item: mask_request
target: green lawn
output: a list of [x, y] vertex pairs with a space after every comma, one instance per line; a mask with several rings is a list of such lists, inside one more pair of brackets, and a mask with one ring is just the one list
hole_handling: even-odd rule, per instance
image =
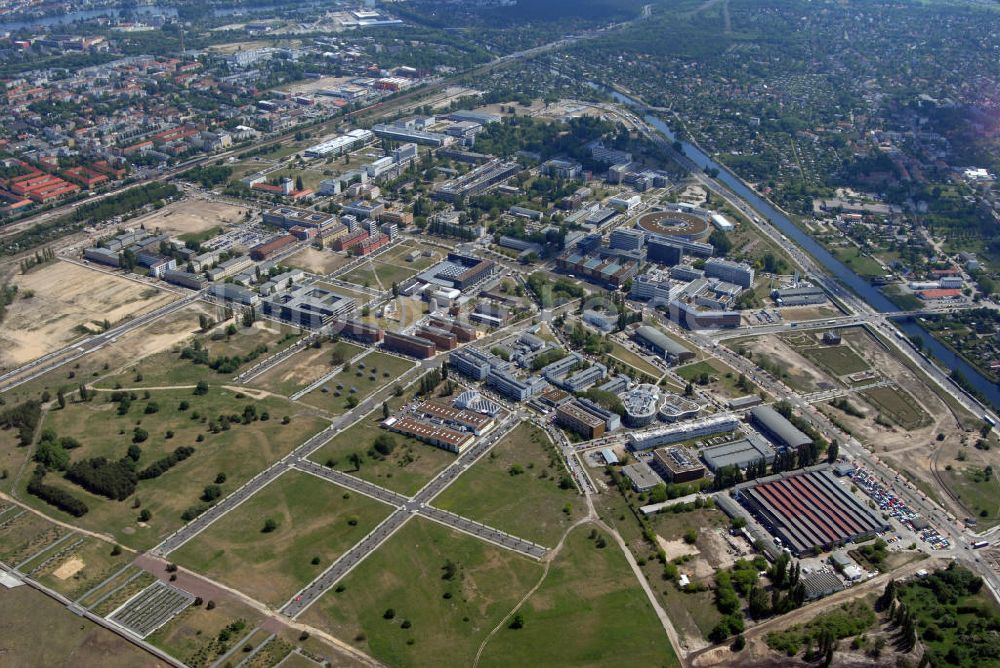
[[640, 356], [616, 342], [611, 341], [612, 351], [610, 355], [620, 361], [632, 367], [642, 373], [652, 377], [653, 383], [662, 376], [663, 372], [652, 364], [644, 359]]
[[[192, 668], [207, 668], [261, 621], [261, 615], [257, 610], [228, 596], [211, 600], [214, 604], [213, 610], [208, 610], [208, 605], [190, 606], [146, 639], [150, 643], [176, 657]], [[220, 639], [220, 633], [233, 623], [237, 625], [226, 640]], [[251, 640], [262, 641], [267, 634], [259, 630]], [[233, 665], [242, 660], [242, 654], [237, 654], [234, 658]]]
[[798, 348], [797, 351], [822, 369], [837, 377], [861, 372], [870, 369], [870, 365], [856, 352], [849, 345], [842, 344], [838, 345]]
[[[120, 569], [124, 565], [133, 559], [133, 555], [123, 550], [117, 555], [111, 555], [114, 546], [96, 538], [86, 537], [83, 543], [33, 575], [41, 583], [63, 594], [73, 601]], [[55, 548], [51, 554], [57, 553], [64, 547], [76, 542], [76, 538], [71, 538]], [[65, 567], [82, 561], [82, 567], [78, 571], [71, 573], [71, 569], [61, 570]]]
[[[344, 341], [339, 341], [335, 343], [323, 342], [319, 348], [309, 346], [295, 353], [253, 380], [248, 384], [285, 396], [291, 395], [307, 387], [317, 380], [363, 351], [363, 347]], [[333, 360], [341, 360], [335, 366]]]
[[[457, 513], [548, 547], [554, 547], [570, 524], [584, 513], [584, 504], [574, 487], [564, 491], [558, 484], [568, 474], [545, 433], [525, 421], [505, 437], [484, 457], [464, 473], [433, 502], [434, 506]], [[567, 505], [571, 508], [569, 513], [563, 512]]]
[[745, 380], [745, 387], [738, 387], [740, 374], [719, 360], [713, 358], [678, 367], [674, 370], [680, 377], [699, 386], [698, 380], [703, 374], [707, 374], [710, 380], [709, 384], [700, 386], [720, 395], [729, 398], [741, 397], [758, 392], [759, 388], [749, 380]]
[[550, 569], [544, 582], [519, 611], [523, 618], [523, 628], [513, 629], [505, 626], [492, 638], [484, 651], [480, 666], [489, 667], [538, 665], [550, 668], [560, 666], [680, 666], [679, 662], [658, 619], [615, 542], [605, 535], [606, 547], [598, 547], [597, 539], [589, 539], [592, 529], [587, 525], [573, 531]]
[[[373, 443], [376, 437], [387, 432], [378, 425], [382, 420], [382, 409], [376, 409], [345, 430], [339, 433], [328, 443], [310, 457], [313, 461], [376, 483], [404, 494], [412, 495], [456, 458], [454, 454], [400, 434], [391, 434], [397, 446], [386, 458], [373, 451]], [[361, 465], [359, 470], [350, 460], [351, 454], [357, 454], [361, 459]]]
[[944, 476], [949, 483], [949, 487], [965, 506], [969, 508], [978, 521], [977, 531], [991, 527], [1000, 521], [1000, 483], [997, 479], [995, 474], [987, 478], [982, 474], [982, 468], [963, 465], [944, 472]]
[[913, 430], [929, 424], [930, 418], [917, 403], [915, 399], [903, 389], [895, 387], [878, 387], [859, 392], [861, 396], [883, 414], [906, 430]]
[[[292, 471], [284, 474], [170, 556], [173, 561], [231, 586], [274, 607], [278, 607], [319, 574], [344, 552], [356, 543], [391, 512], [391, 507], [306, 473]], [[278, 525], [276, 530], [266, 533], [261, 530], [265, 519], [274, 519]], [[311, 563], [314, 557], [319, 557], [319, 564]]]
[[[173, 348], [147, 357], [122, 368], [119, 372], [104, 378], [93, 384], [97, 388], [132, 387], [160, 387], [196, 384], [200, 380], [217, 383], [228, 383], [240, 371], [290, 345], [299, 338], [297, 331], [285, 326], [272, 323], [258, 323], [252, 328], [238, 327], [235, 336], [226, 336], [223, 328], [219, 328], [208, 334], [198, 334]], [[208, 352], [210, 359], [226, 356], [230, 357], [251, 355], [258, 346], [266, 346], [268, 351], [260, 353], [254, 360], [240, 365], [237, 371], [223, 373], [181, 357], [182, 348], [193, 344], [197, 339]]]
[[0, 473], [6, 472], [6, 475], [0, 476], [0, 492], [10, 493], [18, 472], [28, 461], [32, 453], [32, 447], [20, 447], [17, 430], [0, 430]]
[[379, 259], [367, 261], [339, 278], [347, 282], [378, 289], [389, 289], [393, 283], [399, 283], [416, 274], [417, 270], [404, 261], [396, 263], [383, 261]]
[[[414, 518], [342, 580], [343, 591], [331, 590], [305, 611], [301, 619], [357, 646], [388, 665], [400, 668], [415, 666], [470, 666], [484, 638], [537, 581], [542, 572], [542, 566], [532, 560], [421, 518]], [[509, 662], [505, 665], [545, 665], [531, 660], [527, 663]], [[451, 562], [454, 571], [450, 578], [445, 566]], [[390, 608], [394, 614], [391, 619], [385, 619]], [[408, 621], [411, 628], [401, 628]]]
[[846, 247], [831, 247], [830, 250], [838, 259], [859, 275], [868, 279], [881, 277], [887, 272], [882, 267], [875, 259], [861, 254], [859, 250], [853, 246]]
[[300, 401], [324, 410], [333, 415], [340, 415], [350, 410], [349, 397], [355, 397], [359, 402], [387, 385], [396, 381], [405, 373], [416, 365], [413, 361], [376, 351], [372, 351], [347, 370], [342, 371], [334, 376], [322, 386], [303, 396]]
[[[221, 486], [222, 493], [226, 494], [322, 429], [327, 423], [312, 415], [300, 414], [294, 404], [274, 396], [259, 400], [237, 397], [234, 392], [212, 387], [207, 395], [196, 397], [191, 389], [152, 391], [148, 400], [140, 390], [125, 416], [118, 415], [118, 404], [109, 402], [110, 393], [99, 393], [91, 403], [69, 403], [66, 409], [50, 411], [42, 425], [53, 430], [61, 437], [74, 437], [82, 443], [82, 447], [69, 451], [73, 461], [91, 457], [105, 457], [113, 461], [124, 457], [133, 439], [133, 431], [138, 425], [148, 433], [148, 439], [140, 445], [141, 453], [137, 468], [142, 469], [181, 446], [195, 447], [195, 453], [158, 477], [139, 481], [136, 493], [121, 503], [91, 494], [55, 473], [46, 475], [46, 483], [65, 489], [84, 501], [91, 510], [80, 519], [72, 518], [28, 494], [25, 489], [29, 476], [24, 476], [20, 482], [20, 497], [44, 512], [87, 529], [109, 533], [124, 544], [139, 549], [149, 548], [184, 522], [180, 516], [186, 508], [197, 505], [205, 485], [213, 484], [218, 473], [224, 473], [227, 479]], [[211, 434], [210, 426], [221, 415], [241, 415], [247, 406], [253, 406], [260, 418], [266, 411], [271, 419], [232, 424], [228, 429]], [[153, 516], [147, 527], [136, 522], [140, 508], [149, 510]], [[153, 401], [159, 408], [158, 413], [146, 414], [145, 409]], [[189, 401], [189, 408], [180, 411], [181, 401]], [[290, 424], [281, 424], [284, 415], [290, 416]], [[134, 505], [137, 497], [142, 505], [138, 508]]]

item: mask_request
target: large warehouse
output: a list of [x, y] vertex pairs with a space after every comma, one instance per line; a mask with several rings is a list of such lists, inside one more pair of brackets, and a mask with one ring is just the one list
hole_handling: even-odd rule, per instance
[[752, 408], [750, 414], [753, 424], [776, 445], [789, 448], [796, 448], [811, 443], [812, 439], [797, 428], [788, 420], [770, 406], [763, 405]]
[[889, 529], [888, 525], [873, 513], [837, 481], [828, 467], [811, 470], [785, 473], [736, 486], [733, 492], [734, 497], [750, 511], [756, 519], [796, 556], [818, 549], [827, 550], [835, 545]]
[[693, 359], [695, 357], [694, 353], [656, 328], [648, 325], [642, 325], [636, 329], [635, 339], [638, 344], [665, 358], [678, 363]]

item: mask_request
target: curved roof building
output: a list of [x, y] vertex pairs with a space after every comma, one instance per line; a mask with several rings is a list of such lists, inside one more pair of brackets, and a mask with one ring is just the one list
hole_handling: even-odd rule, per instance
[[624, 424], [629, 427], [641, 427], [652, 423], [656, 418], [660, 394], [656, 386], [649, 384], [640, 384], [626, 392], [622, 396], [625, 412], [623, 419]]
[[669, 358], [674, 358], [678, 361], [693, 358], [694, 353], [656, 328], [648, 325], [643, 325], [637, 328], [635, 335], [637, 342], [647, 348], [651, 349], [662, 357]]
[[636, 226], [646, 232], [657, 235], [669, 237], [674, 237], [690, 241], [704, 241], [710, 235], [711, 229], [710, 220], [704, 217], [691, 212], [672, 211], [654, 211], [641, 215], [636, 222]]

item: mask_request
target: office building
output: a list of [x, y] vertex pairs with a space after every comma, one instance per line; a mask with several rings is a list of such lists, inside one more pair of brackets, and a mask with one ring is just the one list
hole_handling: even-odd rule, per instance
[[706, 448], [701, 451], [701, 457], [711, 471], [716, 474], [722, 467], [732, 466], [744, 470], [750, 465], [762, 461], [769, 465], [773, 463], [776, 453], [766, 440], [755, 434], [751, 434], [746, 438]]
[[706, 470], [702, 464], [686, 450], [680, 447], [662, 447], [654, 450], [652, 467], [660, 473], [670, 483], [685, 483], [701, 479], [705, 476]]
[[650, 236], [647, 242], [647, 261], [654, 262], [671, 267], [680, 263], [682, 259], [683, 252], [679, 244], [672, 240], [668, 240], [662, 237]]
[[609, 244], [610, 248], [632, 251], [639, 251], [644, 245], [645, 237], [641, 231], [633, 229], [625, 229], [619, 228], [612, 232], [609, 239]]
[[712, 258], [705, 261], [704, 269], [706, 276], [719, 278], [730, 283], [736, 284], [745, 289], [748, 289], [753, 286], [754, 278], [754, 270], [749, 264], [735, 262], [719, 258]]
[[354, 299], [336, 293], [331, 290], [314, 285], [303, 285], [270, 295], [263, 302], [263, 309], [265, 314], [282, 319], [294, 325], [310, 329], [317, 329], [336, 320], [342, 320], [355, 310], [356, 304]]
[[693, 422], [689, 422], [677, 425], [660, 427], [645, 431], [629, 433], [629, 447], [633, 450], [646, 450], [663, 445], [730, 432], [738, 428], [739, 422], [735, 417], [726, 415], [718, 415], [709, 417]]
[[466, 449], [473, 444], [475, 437], [473, 433], [459, 431], [435, 424], [407, 417], [401, 419], [390, 418], [383, 423], [388, 429], [416, 439], [460, 455]]
[[424, 359], [434, 356], [436, 352], [436, 347], [433, 342], [425, 338], [387, 331], [384, 335], [383, 345], [386, 349], [405, 354], [422, 359]]

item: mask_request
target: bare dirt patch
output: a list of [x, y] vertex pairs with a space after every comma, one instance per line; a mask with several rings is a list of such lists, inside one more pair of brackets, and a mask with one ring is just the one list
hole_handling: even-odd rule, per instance
[[186, 234], [196, 234], [217, 227], [225, 227], [241, 220], [248, 209], [226, 203], [196, 199], [187, 199], [167, 206], [136, 221], [149, 229], [159, 229], [164, 233], [177, 235]]
[[349, 258], [335, 253], [329, 250], [319, 250], [312, 247], [308, 247], [286, 259], [284, 263], [290, 266], [299, 268], [311, 273], [322, 275], [327, 275], [349, 262]]
[[127, 318], [162, 306], [178, 298], [176, 293], [67, 262], [58, 262], [39, 270], [15, 278], [20, 295], [34, 295], [27, 299], [21, 297], [8, 307], [7, 315], [0, 327], [0, 364], [13, 366], [24, 363], [58, 348], [79, 336], [79, 327], [89, 322], [106, 320], [113, 324]]
[[688, 544], [682, 540], [667, 540], [660, 536], [657, 536], [658, 542], [660, 546], [665, 552], [667, 560], [671, 560], [688, 555], [696, 555], [700, 552], [695, 545]]
[[64, 562], [53, 571], [53, 576], [61, 580], [66, 580], [72, 577], [81, 571], [86, 565], [84, 561], [77, 556], [74, 556]]

